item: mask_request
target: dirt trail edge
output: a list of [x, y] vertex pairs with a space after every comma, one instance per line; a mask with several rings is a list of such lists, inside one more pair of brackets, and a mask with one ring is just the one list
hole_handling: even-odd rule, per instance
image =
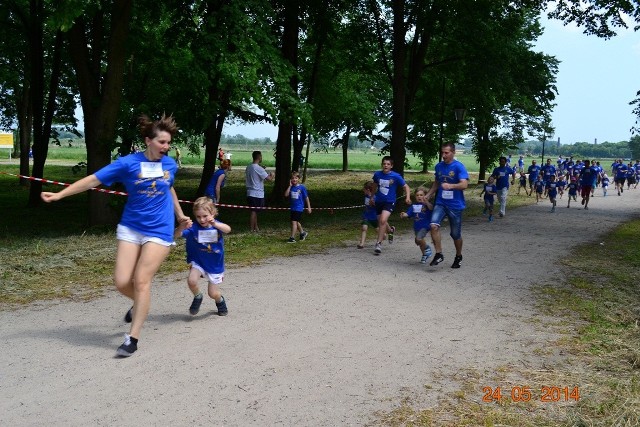
[[[622, 222], [637, 216], [640, 191], [625, 191], [623, 195], [602, 197], [599, 188], [587, 211], [577, 203], [566, 209], [566, 194], [552, 214], [549, 201], [507, 212], [506, 217], [489, 223], [484, 217], [466, 219], [463, 224], [464, 251], [462, 269], [450, 269], [455, 251], [447, 229], [442, 230], [445, 261], [439, 267], [422, 266], [411, 234], [397, 236], [393, 245], [384, 244], [382, 256], [374, 256], [372, 245], [360, 251], [354, 247], [359, 230], [354, 226], [354, 246], [317, 255], [272, 260], [253, 268], [228, 269], [223, 289], [230, 310], [227, 318], [214, 315], [215, 304], [208, 298], [195, 318], [187, 314], [191, 299], [184, 274], [161, 278], [154, 283], [151, 312], [135, 355], [127, 359], [113, 358], [127, 328], [122, 319], [130, 303], [115, 292], [95, 301], [35, 305], [21, 310], [0, 312], [0, 425], [22, 426], [51, 425], [80, 426], [92, 425], [323, 426], [363, 425], [372, 420], [374, 411], [391, 409], [405, 393], [425, 394], [425, 387], [437, 374], [446, 376], [465, 368], [492, 369], [506, 363], [519, 362], [538, 367], [543, 361], [533, 350], [551, 337], [547, 331], [537, 329], [528, 320], [536, 314], [530, 285], [557, 277], [554, 261], [576, 244], [594, 240]], [[310, 240], [323, 230], [310, 230]]]

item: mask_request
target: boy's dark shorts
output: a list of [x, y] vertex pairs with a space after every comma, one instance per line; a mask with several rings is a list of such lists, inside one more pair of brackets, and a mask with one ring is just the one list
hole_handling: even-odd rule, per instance
[[290, 217], [291, 221], [295, 221], [299, 222], [301, 219], [303, 212], [304, 211], [290, 211]]
[[395, 203], [382, 202], [380, 203], [376, 203], [375, 206], [376, 210], [376, 214], [379, 215], [384, 211], [392, 212], [394, 211]]
[[374, 228], [378, 228], [378, 223], [377, 219], [375, 220], [363, 219], [361, 223], [361, 225], [365, 225], [370, 226]]
[[[265, 199], [263, 198], [259, 198], [248, 196], [247, 199], [247, 204], [249, 207], [256, 208], [264, 208], [265, 206]], [[251, 209], [251, 211], [255, 211], [256, 212], [264, 210], [262, 209]]]

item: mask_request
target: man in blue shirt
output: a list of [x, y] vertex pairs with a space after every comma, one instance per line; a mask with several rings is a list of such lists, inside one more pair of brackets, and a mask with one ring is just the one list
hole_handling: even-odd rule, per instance
[[503, 156], [499, 158], [499, 167], [494, 169], [491, 176], [495, 177], [498, 197], [500, 205], [499, 212], [499, 216], [503, 218], [506, 213], [506, 204], [510, 181], [510, 175], [512, 184], [515, 179], [515, 170], [507, 165], [507, 159]]
[[462, 212], [466, 206], [463, 192], [468, 186], [469, 175], [463, 164], [455, 159], [455, 145], [451, 143], [444, 143], [441, 148], [442, 161], [435, 166], [435, 179], [426, 197], [428, 201], [435, 193], [436, 197], [430, 225], [432, 238], [436, 252], [430, 265], [435, 266], [443, 261], [440, 228], [441, 222], [445, 215], [448, 217], [450, 225], [450, 235], [454, 242], [456, 254], [451, 268], [459, 268], [462, 260], [462, 245], [461, 228]]
[[529, 189], [529, 195], [533, 194], [533, 190], [534, 184], [537, 179], [540, 172], [540, 167], [541, 166], [537, 165], [536, 160], [532, 160], [532, 162], [528, 169], [528, 173]]

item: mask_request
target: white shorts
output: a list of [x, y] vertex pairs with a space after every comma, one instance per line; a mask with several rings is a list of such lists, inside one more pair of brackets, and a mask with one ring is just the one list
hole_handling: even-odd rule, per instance
[[134, 230], [133, 230], [126, 226], [118, 224], [117, 229], [117, 240], [133, 243], [141, 246], [148, 242], [152, 242], [163, 246], [168, 247], [175, 245], [175, 242], [168, 242], [161, 239], [157, 237], [147, 236]]
[[209, 273], [205, 272], [203, 268], [193, 261], [191, 264], [191, 268], [198, 270], [201, 274], [202, 277], [207, 279], [210, 283], [217, 285], [223, 282], [224, 274], [225, 273]]

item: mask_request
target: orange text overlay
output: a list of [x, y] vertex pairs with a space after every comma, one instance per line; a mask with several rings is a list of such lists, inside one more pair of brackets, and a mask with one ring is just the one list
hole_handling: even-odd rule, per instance
[[500, 387], [489, 387], [487, 386], [482, 388], [483, 395], [482, 402], [492, 403], [494, 402], [499, 403], [504, 399], [509, 399], [514, 402], [519, 402], [538, 401], [547, 403], [552, 402], [562, 402], [579, 401], [580, 397], [580, 392], [579, 387], [575, 386], [571, 387], [565, 386], [543, 386], [539, 388], [533, 388], [526, 386]]

